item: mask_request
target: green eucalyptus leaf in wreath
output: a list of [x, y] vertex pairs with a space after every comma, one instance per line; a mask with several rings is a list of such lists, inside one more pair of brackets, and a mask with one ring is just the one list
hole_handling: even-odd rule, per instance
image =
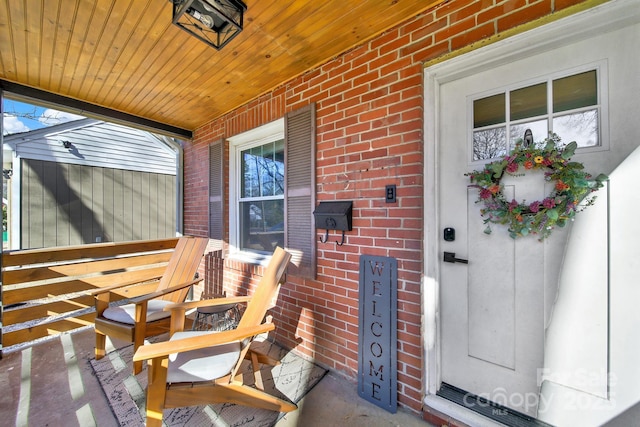
[[575, 178], [574, 181], [574, 186], [587, 187], [594, 187], [597, 185], [595, 181], [588, 181], [587, 179], [581, 178]]
[[490, 226], [488, 224], [487, 226], [484, 230], [484, 233], [488, 235], [490, 235], [492, 232], [492, 230]]
[[602, 182], [606, 181], [610, 180], [609, 179], [608, 175], [601, 173], [595, 179], [598, 183], [602, 184]]
[[507, 163], [508, 162], [505, 161], [501, 162], [496, 162], [492, 164], [491, 165], [491, 169], [494, 173], [494, 177], [498, 178], [502, 175], [503, 171], [507, 164]]
[[527, 236], [529, 234], [529, 230], [527, 228], [523, 228], [520, 230], [520, 234], [523, 236]]
[[558, 211], [555, 209], [548, 209], [546, 213], [547, 217], [552, 220], [555, 221], [558, 219]]
[[556, 144], [554, 140], [550, 138], [548, 139], [547, 140], [546, 145], [544, 149], [546, 151], [552, 151], [555, 147]]
[[562, 153], [562, 158], [566, 160], [572, 157], [574, 154], [577, 147], [577, 142], [573, 141], [567, 145], [564, 149]]
[[584, 165], [580, 164], [582, 163], [574, 162], [569, 162], [565, 165], [565, 169], [569, 169], [578, 170], [584, 169]]

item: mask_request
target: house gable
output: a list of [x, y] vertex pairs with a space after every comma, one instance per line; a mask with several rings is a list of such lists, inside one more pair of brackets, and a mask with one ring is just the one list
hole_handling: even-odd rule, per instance
[[176, 153], [151, 133], [120, 125], [92, 119], [82, 119], [32, 131], [8, 136], [4, 138], [6, 144], [14, 151], [17, 158], [57, 162], [62, 163], [174, 175], [176, 171]]

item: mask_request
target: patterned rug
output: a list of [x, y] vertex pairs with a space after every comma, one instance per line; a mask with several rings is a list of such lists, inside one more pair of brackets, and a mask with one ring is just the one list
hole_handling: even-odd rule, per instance
[[[132, 373], [133, 346], [129, 345], [109, 353], [100, 360], [90, 360], [93, 368], [105, 394], [121, 426], [144, 426], [147, 377], [146, 364], [144, 370], [135, 377]], [[265, 366], [262, 370], [262, 375], [265, 392], [295, 403], [299, 402], [305, 394], [313, 388], [328, 371], [266, 340], [252, 343], [262, 352], [282, 362], [276, 367]], [[271, 411], [232, 404], [210, 404], [212, 405], [177, 408], [164, 411], [163, 422], [167, 427], [182, 426], [188, 427], [203, 426], [258, 426], [262, 427], [273, 426], [283, 414]], [[242, 367], [242, 372], [248, 373], [244, 377], [247, 385], [252, 378], [250, 365], [246, 360]]]

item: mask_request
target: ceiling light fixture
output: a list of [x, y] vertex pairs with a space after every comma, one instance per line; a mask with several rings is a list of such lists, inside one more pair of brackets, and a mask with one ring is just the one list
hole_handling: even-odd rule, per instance
[[219, 50], [241, 32], [243, 28], [243, 15], [247, 8], [241, 0], [173, 0], [173, 23], [192, 35], [209, 45]]

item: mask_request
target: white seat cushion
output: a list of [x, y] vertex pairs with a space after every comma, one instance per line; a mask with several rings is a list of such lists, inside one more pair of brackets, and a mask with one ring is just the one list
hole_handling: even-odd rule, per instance
[[[239, 342], [219, 345], [170, 355], [167, 378], [167, 383], [211, 381], [222, 377], [230, 373], [237, 363], [241, 350], [241, 346]], [[183, 332], [176, 332], [169, 341], [173, 341], [184, 338], [214, 334], [217, 332], [203, 331], [185, 331]]]
[[[125, 305], [110, 307], [104, 310], [103, 317], [115, 321], [132, 325], [135, 324], [135, 304], [125, 304]], [[147, 322], [151, 322], [157, 320], [170, 317], [170, 311], [163, 311], [164, 307], [175, 302], [164, 300], [150, 300], [147, 304]]]

